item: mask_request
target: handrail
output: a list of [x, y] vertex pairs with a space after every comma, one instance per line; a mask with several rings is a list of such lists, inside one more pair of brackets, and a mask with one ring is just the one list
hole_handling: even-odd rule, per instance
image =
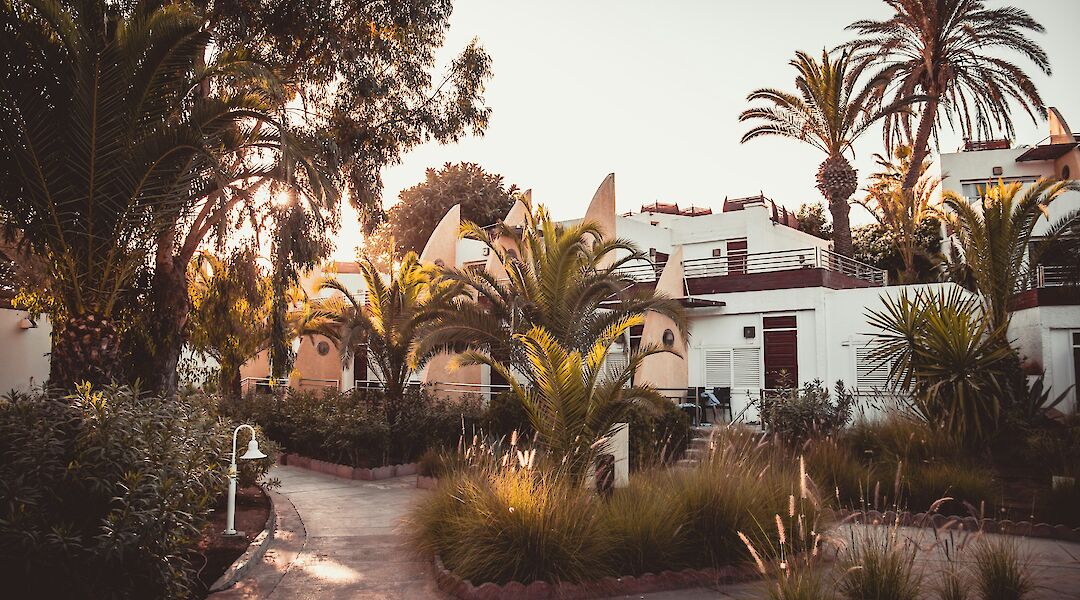
[[1019, 291], [1051, 287], [1070, 286], [1080, 285], [1080, 267], [1068, 265], [1045, 265], [1039, 264], [1021, 284]]
[[[752, 274], [811, 268], [817, 268], [839, 273], [878, 285], [887, 285], [887, 274], [884, 270], [820, 247], [750, 253], [730, 253], [726, 256], [689, 259], [683, 261], [684, 278], [694, 278]], [[638, 263], [618, 268], [616, 272], [635, 282], [655, 282], [665, 263]]]

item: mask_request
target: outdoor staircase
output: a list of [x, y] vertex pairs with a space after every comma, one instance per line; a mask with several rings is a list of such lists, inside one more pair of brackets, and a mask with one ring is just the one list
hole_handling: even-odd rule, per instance
[[695, 426], [691, 427], [691, 438], [684, 456], [674, 464], [678, 468], [691, 468], [696, 466], [709, 454], [712, 433], [722, 426]]

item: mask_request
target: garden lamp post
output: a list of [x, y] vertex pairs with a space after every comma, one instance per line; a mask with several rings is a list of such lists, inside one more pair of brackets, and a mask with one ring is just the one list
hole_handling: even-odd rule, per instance
[[226, 529], [223, 535], [230, 536], [239, 535], [235, 528], [235, 500], [238, 475], [236, 450], [238, 432], [243, 428], [247, 428], [252, 432], [246, 453], [239, 459], [250, 460], [266, 458], [265, 454], [259, 449], [254, 430], [250, 425], [242, 424], [234, 429], [232, 445], [232, 457], [228, 472], [229, 480], [229, 486], [227, 504], [227, 512]]

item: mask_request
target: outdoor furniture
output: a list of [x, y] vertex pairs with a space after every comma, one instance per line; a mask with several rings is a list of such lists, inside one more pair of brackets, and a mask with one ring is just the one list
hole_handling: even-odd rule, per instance
[[702, 397], [706, 399], [705, 411], [712, 409], [715, 418], [718, 408], [722, 414], [726, 409], [728, 416], [728, 423], [733, 422], [734, 418], [731, 402], [731, 387], [714, 387], [711, 392], [705, 392]]
[[691, 414], [691, 420], [694, 425], [699, 425], [701, 422], [701, 407], [699, 403], [699, 396], [696, 388], [688, 388], [683, 402], [676, 405], [679, 409], [686, 411]]

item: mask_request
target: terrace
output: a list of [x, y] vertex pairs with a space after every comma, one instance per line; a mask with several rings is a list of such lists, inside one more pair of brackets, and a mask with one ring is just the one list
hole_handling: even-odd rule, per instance
[[[683, 260], [682, 264], [687, 293], [694, 294], [813, 287], [825, 287], [836, 289], [883, 286], [887, 284], [887, 272], [873, 266], [822, 248], [806, 248], [801, 249], [742, 254], [735, 253], [725, 256]], [[667, 263], [639, 263], [620, 268], [620, 273], [640, 284], [653, 284]]]

